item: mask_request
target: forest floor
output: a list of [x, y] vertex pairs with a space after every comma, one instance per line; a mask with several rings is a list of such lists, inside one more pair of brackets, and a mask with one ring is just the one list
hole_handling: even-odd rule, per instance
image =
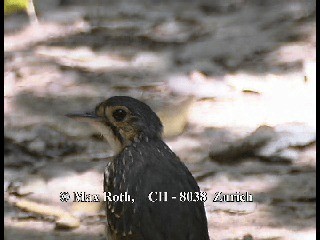
[[205, 203], [211, 239], [258, 239], [262, 240], [289, 239], [316, 239], [316, 123], [316, 88], [316, 14], [315, 1], [308, 0], [254, 1], [247, 0], [221, 1], [129, 1], [112, 1], [107, 5], [97, 5], [102, 1], [90, 1], [90, 5], [85, 5], [86, 1], [68, 1], [59, 7], [52, 2], [38, 12], [39, 24], [29, 24], [27, 16], [23, 14], [5, 17], [4, 54], [4, 140], [4, 215], [5, 239], [27, 240], [32, 239], [104, 239], [104, 217], [103, 202], [91, 203], [60, 202], [60, 193], [77, 191], [102, 194], [103, 171], [111, 152], [109, 147], [94, 130], [83, 124], [65, 118], [66, 113], [90, 110], [102, 100], [115, 95], [129, 95], [145, 101], [160, 115], [165, 127], [165, 141], [189, 168], [197, 180], [201, 189], [211, 196], [220, 191], [224, 193], [249, 192], [253, 197], [253, 203], [214, 203], [209, 200]]

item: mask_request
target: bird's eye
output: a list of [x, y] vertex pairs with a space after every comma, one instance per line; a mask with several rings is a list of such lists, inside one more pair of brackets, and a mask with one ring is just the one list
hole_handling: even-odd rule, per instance
[[124, 110], [122, 109], [119, 109], [115, 110], [112, 114], [112, 115], [115, 120], [119, 122], [124, 120], [127, 114], [128, 113]]

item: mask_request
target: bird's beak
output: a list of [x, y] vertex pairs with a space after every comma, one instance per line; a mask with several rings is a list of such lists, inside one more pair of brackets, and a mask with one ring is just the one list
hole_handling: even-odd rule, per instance
[[93, 112], [89, 112], [87, 113], [74, 113], [64, 115], [75, 120], [82, 122], [87, 122], [91, 123], [94, 122], [98, 122], [102, 120], [102, 118], [98, 116]]

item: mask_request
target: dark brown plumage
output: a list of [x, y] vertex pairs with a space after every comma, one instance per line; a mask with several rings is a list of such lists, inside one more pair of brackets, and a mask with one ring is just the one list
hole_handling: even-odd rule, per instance
[[[98, 105], [93, 113], [85, 114], [74, 114], [69, 116], [78, 118], [93, 119], [94, 125], [106, 138], [115, 151], [115, 156], [105, 169], [104, 180], [104, 191], [116, 195], [127, 192], [135, 201], [120, 202], [106, 201], [107, 226], [107, 239], [114, 240], [165, 240], [169, 239], [180, 240], [209, 240], [208, 231], [204, 205], [202, 201], [180, 201], [179, 197], [181, 192], [199, 192], [200, 190], [195, 180], [187, 168], [162, 140], [162, 125], [160, 120], [147, 104], [130, 97], [122, 96], [116, 96], [108, 99]], [[168, 192], [168, 202], [151, 202], [148, 197], [151, 192]]]

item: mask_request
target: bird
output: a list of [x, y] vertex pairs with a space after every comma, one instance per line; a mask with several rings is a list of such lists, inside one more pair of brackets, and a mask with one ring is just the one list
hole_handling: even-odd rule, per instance
[[[179, 158], [167, 145], [162, 138], [163, 126], [158, 116], [146, 103], [129, 96], [113, 96], [98, 104], [92, 112], [67, 114], [67, 116], [76, 120], [88, 122], [94, 126], [99, 133], [103, 135], [114, 151], [113, 159], [108, 162], [104, 172], [104, 192], [118, 196], [122, 193], [126, 193], [131, 197], [131, 201], [117, 201], [107, 200], [105, 204], [105, 211], [107, 220], [106, 227], [106, 237], [110, 240], [209, 240], [208, 226], [204, 204], [204, 198], [199, 200], [200, 189], [196, 181], [186, 166]], [[187, 201], [184, 194], [191, 196]]]

